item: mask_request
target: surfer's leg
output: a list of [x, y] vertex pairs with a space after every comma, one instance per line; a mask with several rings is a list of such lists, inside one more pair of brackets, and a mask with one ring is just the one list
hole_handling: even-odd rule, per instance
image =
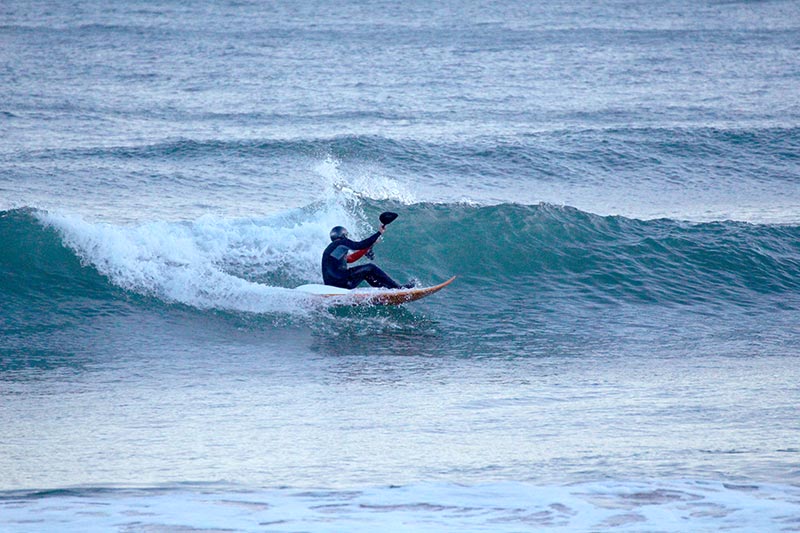
[[362, 281], [367, 281], [371, 286], [375, 287], [396, 289], [401, 287], [376, 265], [371, 264], [361, 265], [348, 270], [349, 283], [351, 288], [355, 287]]
[[365, 265], [365, 266], [372, 267], [370, 272], [365, 279], [371, 286], [394, 289], [400, 288], [400, 285], [397, 283], [378, 267], [373, 264]]

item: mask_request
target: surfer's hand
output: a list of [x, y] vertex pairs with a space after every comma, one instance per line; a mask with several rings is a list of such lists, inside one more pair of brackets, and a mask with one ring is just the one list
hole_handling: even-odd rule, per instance
[[379, 232], [383, 235], [386, 229], [386, 226], [382, 224], [379, 229]]

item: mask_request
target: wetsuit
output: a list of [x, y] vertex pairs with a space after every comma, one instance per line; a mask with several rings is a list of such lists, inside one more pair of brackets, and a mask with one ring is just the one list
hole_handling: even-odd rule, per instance
[[329, 244], [322, 255], [322, 270], [324, 284], [347, 289], [355, 288], [363, 281], [367, 281], [371, 286], [395, 289], [401, 287], [378, 267], [371, 263], [348, 269], [347, 264], [347, 257], [350, 250], [368, 250], [382, 234], [378, 232], [366, 239], [356, 242], [346, 238], [338, 239]]

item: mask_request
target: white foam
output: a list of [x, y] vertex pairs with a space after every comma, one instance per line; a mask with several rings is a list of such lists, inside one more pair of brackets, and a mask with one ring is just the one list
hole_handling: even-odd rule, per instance
[[[288, 290], [299, 284], [321, 282], [320, 263], [321, 252], [329, 242], [330, 227], [345, 225], [356, 238], [369, 235], [374, 229], [360, 214], [359, 204], [362, 197], [411, 201], [411, 196], [397, 181], [365, 175], [346, 176], [339, 170], [340, 162], [330, 157], [319, 164], [317, 171], [326, 181], [323, 200], [301, 209], [292, 209], [270, 217], [234, 219], [207, 214], [191, 222], [165, 222], [155, 221], [134, 225], [89, 221], [77, 215], [58, 212], [37, 211], [39, 219], [59, 232], [65, 245], [73, 249], [85, 264], [93, 266], [114, 284], [128, 291], [204, 309], [210, 308], [250, 312], [301, 312], [318, 301], [299, 291]], [[283, 286], [270, 286], [269, 280], [276, 280]]]
[[320, 281], [319, 262], [321, 252], [327, 244], [329, 228], [340, 223], [359, 228], [361, 222], [338, 202], [329, 202], [312, 209], [291, 211], [272, 218], [231, 220], [208, 215], [193, 222], [150, 222], [138, 225], [120, 225], [88, 221], [79, 216], [61, 213], [39, 212], [36, 216], [60, 233], [65, 244], [74, 250], [84, 263], [95, 268], [115, 285], [132, 292], [203, 309], [209, 308], [250, 312], [306, 312], [312, 299], [300, 292], [253, 281], [272, 277], [310, 282]]
[[244, 531], [278, 530], [329, 531], [540, 531], [772, 531], [797, 528], [800, 511], [800, 488], [782, 485], [731, 485], [716, 481], [605, 482], [542, 486], [512, 482], [466, 486], [442, 483], [353, 490], [246, 489], [239, 487], [183, 487], [142, 490], [104, 490], [78, 489], [72, 494], [4, 496], [0, 501], [0, 525], [5, 532], [56, 530], [64, 532], [150, 530], [207, 530]]

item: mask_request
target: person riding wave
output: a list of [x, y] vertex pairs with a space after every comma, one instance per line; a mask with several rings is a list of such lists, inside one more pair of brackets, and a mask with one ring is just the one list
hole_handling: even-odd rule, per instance
[[378, 232], [361, 241], [350, 241], [347, 229], [341, 226], [334, 227], [330, 232], [331, 243], [327, 246], [322, 256], [322, 272], [324, 284], [346, 289], [352, 289], [356, 287], [363, 281], [367, 281], [371, 286], [391, 289], [410, 288], [415, 284], [400, 285], [396, 282], [377, 266], [371, 263], [350, 268], [347, 265], [370, 253], [373, 246], [386, 230], [386, 225], [382, 224]]

